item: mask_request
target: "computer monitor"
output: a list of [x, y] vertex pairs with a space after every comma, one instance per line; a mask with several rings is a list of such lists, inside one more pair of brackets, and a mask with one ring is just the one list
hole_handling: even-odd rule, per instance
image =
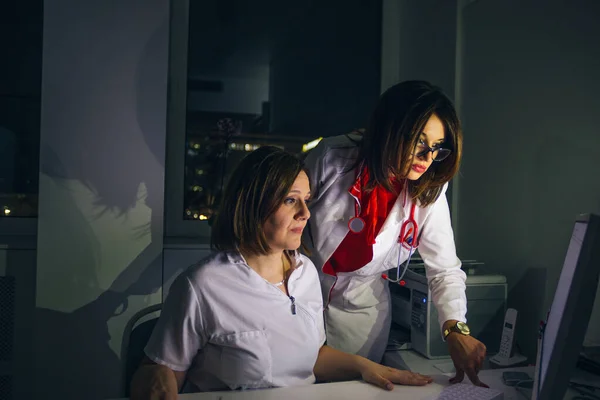
[[600, 215], [587, 214], [577, 217], [554, 297], [547, 319], [544, 332], [539, 341], [532, 400], [562, 400], [574, 370], [582, 347], [595, 297], [600, 273]]

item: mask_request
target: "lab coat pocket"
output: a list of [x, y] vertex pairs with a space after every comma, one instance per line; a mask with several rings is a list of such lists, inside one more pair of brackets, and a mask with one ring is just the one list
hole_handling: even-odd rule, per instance
[[387, 299], [387, 294], [385, 291], [385, 285], [387, 281], [383, 280], [379, 275], [375, 276], [370, 275], [365, 277], [359, 276], [355, 276], [351, 278], [343, 294], [344, 304], [344, 308], [347, 310], [360, 310], [375, 307]]
[[221, 346], [221, 353], [219, 369], [219, 376], [230, 389], [246, 389], [267, 387], [271, 386], [272, 376], [272, 359], [266, 332], [262, 330], [255, 330], [223, 335], [217, 338], [215, 342]]

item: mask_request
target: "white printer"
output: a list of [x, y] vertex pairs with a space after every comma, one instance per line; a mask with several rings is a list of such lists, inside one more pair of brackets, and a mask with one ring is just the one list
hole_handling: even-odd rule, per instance
[[[428, 358], [432, 359], [449, 357], [447, 346], [443, 341], [438, 320], [438, 313], [432, 301], [422, 261], [416, 260], [409, 267], [400, 283], [390, 283], [390, 287], [392, 306], [392, 330], [390, 334], [390, 345], [397, 348], [412, 348]], [[478, 274], [477, 271], [482, 263], [463, 261], [463, 267], [467, 272], [466, 288], [467, 304], [467, 322], [471, 330], [471, 334], [486, 345], [488, 353], [496, 353], [499, 346], [506, 307], [507, 285], [505, 275]], [[399, 342], [405, 342], [403, 347]]]

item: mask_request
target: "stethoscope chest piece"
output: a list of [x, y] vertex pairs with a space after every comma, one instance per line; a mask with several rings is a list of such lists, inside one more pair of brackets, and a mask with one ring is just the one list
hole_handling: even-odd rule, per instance
[[349, 230], [354, 233], [359, 233], [363, 230], [365, 226], [365, 222], [362, 218], [355, 216], [350, 219], [348, 223]]

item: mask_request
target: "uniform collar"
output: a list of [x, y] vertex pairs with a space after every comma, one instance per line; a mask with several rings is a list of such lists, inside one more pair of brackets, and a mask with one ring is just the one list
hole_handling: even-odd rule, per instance
[[[226, 255], [229, 261], [234, 264], [239, 264], [244, 265], [248, 267], [247, 263], [239, 251], [236, 250], [226, 251]], [[304, 263], [303, 264], [302, 258], [297, 250], [290, 253], [294, 260], [295, 264], [294, 269], [298, 269], [302, 267]]]

